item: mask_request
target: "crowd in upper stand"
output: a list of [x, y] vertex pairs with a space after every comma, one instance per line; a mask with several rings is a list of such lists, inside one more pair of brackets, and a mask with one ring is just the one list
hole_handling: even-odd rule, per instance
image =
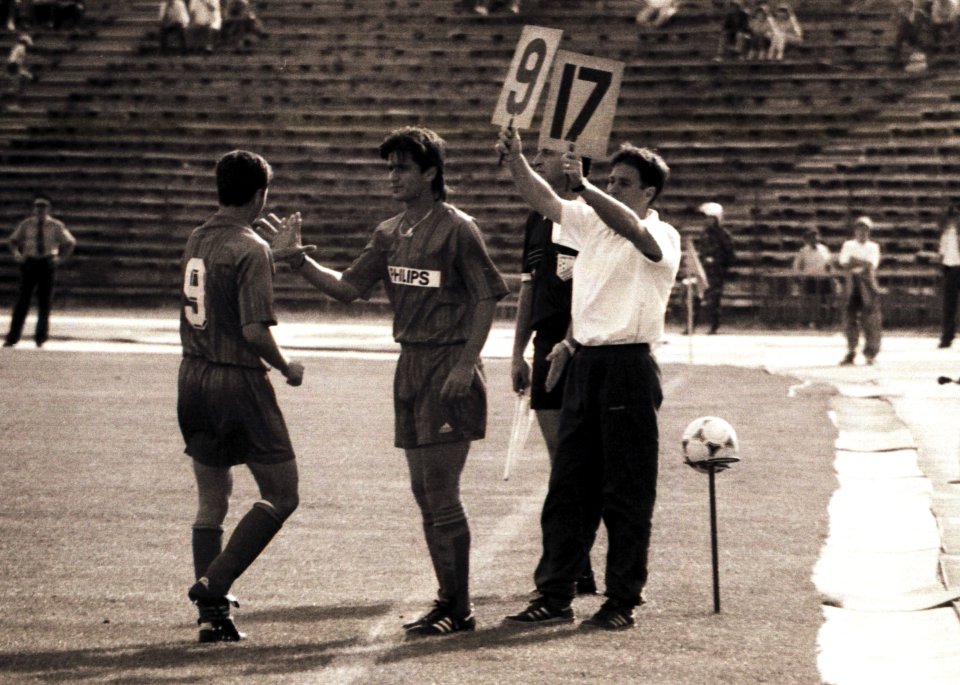
[[268, 35], [248, 0], [168, 0], [161, 0], [159, 10], [159, 36], [161, 53], [169, 50], [171, 37], [175, 39], [181, 54], [186, 54], [191, 51], [201, 51], [212, 54], [218, 46], [241, 48], [252, 47], [254, 38], [263, 39]]

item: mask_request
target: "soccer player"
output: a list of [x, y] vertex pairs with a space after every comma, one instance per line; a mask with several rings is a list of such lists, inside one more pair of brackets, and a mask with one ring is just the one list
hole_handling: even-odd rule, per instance
[[[387, 163], [389, 186], [394, 199], [404, 207], [402, 212], [380, 224], [359, 256], [342, 274], [303, 256], [292, 260], [292, 268], [322, 292], [346, 304], [369, 294], [375, 285], [382, 282], [394, 312], [393, 333], [401, 348], [394, 380], [395, 445], [405, 451], [414, 498], [420, 509], [425, 539], [440, 589], [433, 608], [422, 617], [403, 626], [409, 636], [445, 635], [476, 628], [468, 586], [471, 533], [460, 495], [460, 478], [472, 440], [484, 438], [486, 421], [485, 383], [480, 354], [492, 323], [497, 301], [507, 293], [506, 285], [490, 259], [475, 221], [447, 202], [444, 175], [444, 140], [428, 128], [408, 127], [393, 131], [379, 147], [379, 154]], [[269, 226], [279, 232], [272, 246], [300, 246], [299, 221], [286, 226]]]
[[[511, 369], [513, 389], [519, 393], [530, 387], [530, 406], [535, 412], [552, 463], [555, 456], [565, 374], [558, 373], [552, 388], [547, 389], [547, 379], [551, 363], [547, 358], [556, 344], [565, 338], [569, 330], [573, 267], [578, 251], [553, 242], [554, 223], [537, 212], [531, 212], [526, 221], [519, 297]], [[576, 199], [576, 194], [570, 191], [567, 177], [563, 172], [561, 153], [545, 148], [539, 150], [530, 165], [563, 199]], [[588, 555], [587, 568], [577, 582], [577, 594], [596, 594], [597, 588]], [[532, 369], [523, 356], [531, 337], [533, 337], [533, 362]], [[582, 160], [585, 176], [589, 174], [590, 160], [586, 158]], [[595, 531], [599, 523], [598, 519], [586, 525]]]
[[617, 631], [635, 625], [634, 608], [642, 603], [658, 468], [658, 412], [662, 399], [659, 367], [650, 349], [663, 335], [665, 311], [680, 263], [680, 235], [650, 207], [663, 189], [669, 170], [663, 159], [648, 149], [624, 146], [612, 157], [606, 193], [584, 178], [580, 160], [572, 152], [563, 153], [563, 168], [582, 202], [563, 199], [532, 170], [524, 157], [517, 131], [501, 131], [496, 148], [505, 159], [521, 196], [537, 211], [560, 225], [557, 242], [579, 250], [573, 269], [572, 334], [553, 349], [553, 364], [569, 363], [560, 418], [559, 441], [541, 517], [544, 550], [534, 578], [539, 594], [525, 610], [507, 617], [507, 622], [531, 626], [572, 621], [576, 582], [584, 569], [593, 535], [582, 522], [601, 515], [608, 533], [604, 604], [583, 626]]
[[[304, 371], [302, 364], [288, 359], [275, 342], [270, 327], [275, 325], [272, 281], [275, 269], [270, 247], [251, 227], [264, 208], [273, 170], [261, 156], [240, 150], [225, 154], [215, 166], [219, 208], [214, 215], [190, 234], [182, 259], [183, 285], [180, 330], [183, 354], [178, 381], [178, 417], [187, 452], [192, 458], [200, 502], [193, 527], [192, 544], [196, 583], [188, 590], [188, 598], [199, 608], [199, 642], [237, 641], [243, 638], [230, 616], [231, 605], [239, 606], [229, 592], [231, 585], [257, 558], [298, 505], [298, 474], [294, 451], [264, 363], [279, 371], [291, 386], [300, 386]], [[231, 467], [246, 463], [258, 486], [261, 498], [239, 521], [225, 548], [222, 548], [223, 527], [233, 483]]]

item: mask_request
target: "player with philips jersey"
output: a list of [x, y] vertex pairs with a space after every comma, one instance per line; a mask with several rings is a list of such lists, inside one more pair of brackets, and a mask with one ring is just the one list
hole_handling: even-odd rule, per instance
[[524, 610], [505, 619], [512, 624], [539, 625], [572, 621], [576, 582], [585, 566], [593, 533], [582, 524], [593, 514], [604, 521], [608, 536], [604, 605], [582, 626], [616, 631], [635, 625], [634, 607], [642, 604], [658, 471], [658, 411], [663, 398], [659, 370], [650, 348], [662, 337], [667, 303], [680, 264], [680, 234], [650, 207], [662, 190], [670, 170], [661, 157], [649, 150], [625, 145], [612, 157], [606, 193], [584, 178], [580, 161], [573, 152], [564, 153], [565, 172], [582, 202], [562, 199], [531, 169], [522, 154], [519, 134], [511, 129], [501, 132], [496, 149], [505, 157], [519, 193], [537, 211], [561, 224], [557, 241], [579, 251], [573, 272], [572, 337], [554, 347], [553, 364], [569, 364], [560, 418], [559, 443], [542, 512], [543, 553], [534, 576], [539, 596]]
[[[342, 274], [307, 258], [293, 262], [292, 267], [319, 290], [345, 303], [368, 296], [376, 284], [383, 283], [394, 313], [393, 334], [401, 349], [394, 379], [395, 445], [405, 451], [413, 495], [420, 510], [425, 540], [439, 586], [434, 606], [420, 618], [403, 625], [407, 636], [440, 636], [476, 629], [469, 588], [470, 527], [460, 493], [460, 480], [472, 440], [484, 438], [486, 422], [486, 392], [480, 354], [492, 323], [497, 301], [508, 291], [488, 254], [475, 221], [445, 201], [444, 141], [434, 132], [417, 126], [392, 131], [378, 149], [386, 163], [391, 193], [405, 210], [377, 227], [363, 251]], [[273, 250], [300, 246], [299, 222], [279, 227]]]

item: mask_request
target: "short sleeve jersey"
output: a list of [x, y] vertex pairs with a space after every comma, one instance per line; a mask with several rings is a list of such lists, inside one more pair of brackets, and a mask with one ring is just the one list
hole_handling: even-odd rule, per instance
[[379, 224], [362, 252], [341, 276], [366, 298], [377, 283], [382, 282], [394, 312], [393, 334], [397, 342], [415, 344], [452, 344], [466, 341], [471, 323], [471, 303], [490, 298], [501, 298], [509, 291], [487, 252], [480, 231], [473, 219], [451, 205], [438, 203], [427, 218], [410, 233], [400, 231], [401, 214]]
[[666, 308], [679, 267], [681, 250], [679, 233], [670, 225], [660, 220], [657, 212], [650, 209], [641, 222], [661, 247], [662, 257], [658, 262], [651, 261], [630, 242], [609, 228], [589, 205], [578, 201], [562, 201], [561, 227], [556, 241], [580, 251], [574, 266], [574, 282], [572, 304], [573, 332], [575, 340], [589, 346], [658, 342], [663, 334]]
[[565, 328], [569, 323], [572, 292], [573, 267], [577, 254], [576, 250], [553, 242], [552, 237], [554, 226], [552, 221], [535, 212], [531, 212], [527, 218], [521, 270], [523, 274], [530, 274], [533, 287], [531, 328], [536, 331], [542, 324], [549, 323], [551, 327]]
[[242, 327], [250, 323], [276, 324], [273, 308], [273, 277], [275, 268], [268, 244], [248, 226], [235, 223], [221, 223], [215, 217], [193, 231], [188, 240], [182, 260], [182, 302], [180, 320], [181, 341], [184, 355], [201, 357], [213, 363], [254, 368], [266, 368], [259, 356], [243, 338]]

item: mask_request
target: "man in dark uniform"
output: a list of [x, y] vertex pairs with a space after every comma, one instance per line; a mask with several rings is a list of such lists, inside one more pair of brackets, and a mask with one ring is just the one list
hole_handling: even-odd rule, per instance
[[34, 214], [20, 222], [9, 239], [9, 247], [15, 260], [20, 266], [21, 276], [18, 297], [13, 310], [9, 329], [4, 342], [4, 347], [12, 347], [19, 342], [34, 290], [37, 295], [37, 320], [34, 338], [37, 347], [41, 347], [48, 339], [49, 323], [57, 267], [72, 255], [77, 241], [63, 223], [50, 214], [51, 202], [46, 196], [38, 195], [34, 202]]
[[[547, 358], [554, 346], [566, 337], [570, 324], [573, 267], [577, 254], [576, 250], [553, 242], [554, 222], [534, 211], [527, 217], [521, 269], [521, 280], [511, 370], [513, 389], [519, 393], [530, 387], [530, 405], [535, 412], [552, 463], [556, 453], [560, 411], [562, 403], [564, 373], [558, 376], [554, 386], [547, 390], [547, 379], [551, 363]], [[561, 155], [553, 150], [540, 149], [530, 165], [563, 199], [575, 199], [576, 195], [567, 189], [567, 178], [562, 169]], [[595, 594], [597, 587], [588, 557], [587, 569], [577, 583], [577, 594]], [[531, 337], [533, 337], [533, 369], [523, 357]], [[584, 158], [584, 175], [589, 175], [590, 160]], [[596, 531], [598, 520], [588, 524]]]
[[[485, 248], [481, 234], [473, 219], [445, 201], [443, 140], [429, 129], [410, 127], [392, 132], [379, 147], [380, 157], [387, 161], [391, 193], [405, 210], [380, 224], [362, 252], [342, 275], [306, 257], [294, 260], [291, 267], [324, 293], [344, 303], [368, 296], [376, 284], [383, 283], [394, 312], [393, 335], [402, 346], [394, 381], [395, 445], [405, 451], [414, 497], [421, 511], [425, 539], [439, 585], [438, 596], [432, 610], [404, 627], [408, 636], [444, 635], [476, 628], [469, 593], [470, 529], [460, 495], [460, 478], [472, 440], [484, 438], [486, 421], [486, 391], [480, 353], [489, 332], [498, 300], [508, 291]], [[299, 221], [270, 229], [280, 232], [272, 244], [275, 250], [300, 248]]]
[[[219, 208], [214, 215], [190, 234], [182, 260], [183, 285], [180, 330], [183, 354], [178, 381], [178, 418], [188, 454], [192, 457], [199, 497], [198, 512], [193, 526], [192, 547], [196, 581], [187, 594], [199, 609], [200, 642], [236, 641], [245, 636], [236, 629], [229, 610], [237, 602], [228, 592], [233, 582], [251, 565], [298, 506], [298, 474], [293, 448], [264, 363], [279, 371], [293, 387], [302, 384], [303, 365], [287, 359], [274, 340], [270, 327], [276, 324], [273, 308], [274, 263], [269, 245], [251, 229], [264, 207], [273, 170], [263, 158], [247, 151], [234, 151], [219, 159], [216, 169]], [[231, 466], [246, 464], [257, 483], [261, 497], [239, 522], [224, 549], [222, 546], [223, 527], [233, 483]]]
[[735, 258], [735, 253], [732, 236], [723, 225], [723, 207], [715, 202], [706, 202], [699, 207], [699, 212], [706, 217], [704, 226], [697, 240], [697, 250], [706, 274], [708, 284], [704, 295], [706, 315], [709, 326], [708, 334], [717, 334], [720, 323], [721, 302], [727, 273]]

